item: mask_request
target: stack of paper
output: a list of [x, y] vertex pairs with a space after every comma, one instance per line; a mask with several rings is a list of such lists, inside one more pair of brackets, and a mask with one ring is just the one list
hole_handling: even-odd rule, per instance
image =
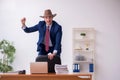
[[68, 70], [67, 65], [61, 65], [55, 64], [55, 72], [58, 73], [68, 73]]

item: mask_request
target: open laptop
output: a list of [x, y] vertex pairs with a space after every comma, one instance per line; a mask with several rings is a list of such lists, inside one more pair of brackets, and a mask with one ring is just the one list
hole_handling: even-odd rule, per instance
[[48, 62], [31, 62], [30, 65], [30, 70], [31, 74], [42, 73], [48, 73]]

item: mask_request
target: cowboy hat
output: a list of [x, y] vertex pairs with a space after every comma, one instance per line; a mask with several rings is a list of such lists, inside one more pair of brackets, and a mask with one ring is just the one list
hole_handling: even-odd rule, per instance
[[45, 16], [50, 16], [54, 17], [58, 14], [52, 14], [52, 13], [50, 9], [48, 9], [44, 11], [44, 16], [39, 16], [42, 18], [47, 17]]

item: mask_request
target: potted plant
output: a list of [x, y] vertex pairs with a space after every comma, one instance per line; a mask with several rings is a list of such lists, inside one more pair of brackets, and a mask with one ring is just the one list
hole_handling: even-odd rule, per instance
[[85, 34], [87, 33], [83, 32], [81, 33], [80, 34], [81, 38], [83, 38], [87, 35]]
[[13, 45], [13, 43], [12, 43], [7, 40], [4, 40], [0, 41], [0, 72], [4, 72], [2, 73], [10, 71], [13, 69], [11, 65], [14, 60], [15, 56], [14, 58], [14, 55], [16, 51], [15, 47]]

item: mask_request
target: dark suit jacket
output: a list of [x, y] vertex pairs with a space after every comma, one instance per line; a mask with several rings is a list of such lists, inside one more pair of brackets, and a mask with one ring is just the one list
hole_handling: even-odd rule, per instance
[[[50, 36], [52, 44], [53, 45], [51, 50], [57, 50], [57, 55], [61, 56], [60, 55], [61, 51], [61, 46], [62, 32], [62, 28], [57, 22], [53, 21], [52, 24], [50, 32]], [[45, 21], [41, 21], [36, 25], [31, 27], [27, 27], [23, 30], [28, 33], [29, 33], [37, 31], [39, 31], [39, 39], [37, 45], [37, 51], [38, 51], [40, 55], [45, 55], [47, 54], [43, 52], [44, 47], [44, 43], [43, 45], [46, 30], [46, 25]]]

